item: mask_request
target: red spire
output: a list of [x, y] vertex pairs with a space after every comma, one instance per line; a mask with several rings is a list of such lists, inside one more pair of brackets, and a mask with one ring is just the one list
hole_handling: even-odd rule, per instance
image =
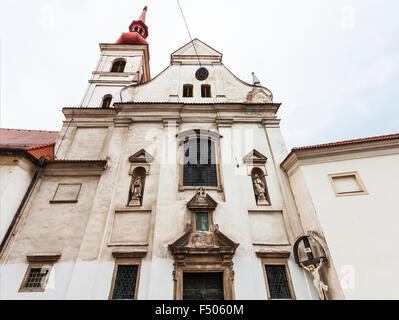
[[145, 6], [141, 15], [139, 19], [141, 21], [145, 24], [146, 13], [147, 11], [147, 6]]
[[116, 43], [119, 44], [148, 44], [146, 40], [145, 40], [148, 36], [148, 28], [146, 24], [145, 23], [147, 8], [147, 6], [145, 6], [141, 15], [139, 19], [132, 22], [129, 27], [129, 33], [123, 33]]

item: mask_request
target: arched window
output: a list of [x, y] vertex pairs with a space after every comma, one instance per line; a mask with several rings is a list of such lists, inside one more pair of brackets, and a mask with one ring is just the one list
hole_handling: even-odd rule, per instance
[[183, 86], [183, 97], [193, 97], [193, 85], [188, 85], [188, 84]]
[[111, 104], [112, 98], [112, 96], [111, 95], [107, 95], [103, 97], [102, 106], [100, 107], [105, 108], [109, 108]]
[[201, 97], [210, 98], [211, 96], [211, 86], [209, 85], [201, 85]]
[[118, 60], [114, 62], [112, 66], [111, 72], [117, 72], [121, 73], [124, 72], [125, 66], [126, 66], [126, 62], [122, 60]]
[[217, 178], [216, 157], [215, 152], [215, 143], [210, 139], [206, 139], [197, 137], [193, 137], [184, 142], [184, 157], [183, 180], [183, 186], [209, 186], [218, 187]]

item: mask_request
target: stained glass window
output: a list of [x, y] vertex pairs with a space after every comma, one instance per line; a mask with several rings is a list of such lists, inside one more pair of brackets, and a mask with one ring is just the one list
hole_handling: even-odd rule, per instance
[[215, 146], [213, 141], [206, 139], [194, 138], [185, 142], [184, 147], [184, 159], [183, 186], [217, 186], [216, 160], [215, 151]]
[[115, 281], [112, 299], [118, 299], [133, 300], [135, 295], [136, 283], [137, 279], [138, 267], [137, 265], [118, 265], [117, 273]]
[[209, 229], [208, 213], [196, 213], [196, 230], [199, 231], [208, 231]]
[[288, 282], [286, 270], [286, 265], [265, 265], [268, 284], [270, 296], [271, 299], [291, 299], [291, 294]]

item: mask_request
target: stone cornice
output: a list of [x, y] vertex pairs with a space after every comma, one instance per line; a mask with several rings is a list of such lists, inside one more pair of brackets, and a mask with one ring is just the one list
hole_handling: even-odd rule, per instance
[[44, 175], [51, 176], [97, 176], [102, 174], [107, 167], [107, 160], [50, 160], [45, 162], [46, 166], [44, 171]]
[[295, 172], [298, 167], [302, 165], [307, 165], [319, 163], [348, 160], [395, 154], [399, 154], [399, 139], [394, 140], [386, 140], [369, 142], [320, 148], [299, 150], [292, 150], [290, 153], [281, 164], [282, 169], [289, 174]]

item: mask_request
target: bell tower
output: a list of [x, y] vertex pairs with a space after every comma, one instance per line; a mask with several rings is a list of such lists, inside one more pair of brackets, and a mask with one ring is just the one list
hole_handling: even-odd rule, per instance
[[93, 76], [89, 81], [89, 85], [82, 100], [80, 107], [101, 108], [107, 108], [112, 107], [114, 103], [121, 102], [120, 92], [125, 86], [134, 85], [146, 82], [150, 80], [149, 54], [149, 43], [145, 40], [148, 36], [148, 28], [145, 23], [147, 10], [147, 6], [145, 6], [138, 20], [134, 20], [129, 27], [129, 32], [123, 32], [115, 43], [104, 43], [100, 44], [101, 56], [94, 71], [92, 72]]

